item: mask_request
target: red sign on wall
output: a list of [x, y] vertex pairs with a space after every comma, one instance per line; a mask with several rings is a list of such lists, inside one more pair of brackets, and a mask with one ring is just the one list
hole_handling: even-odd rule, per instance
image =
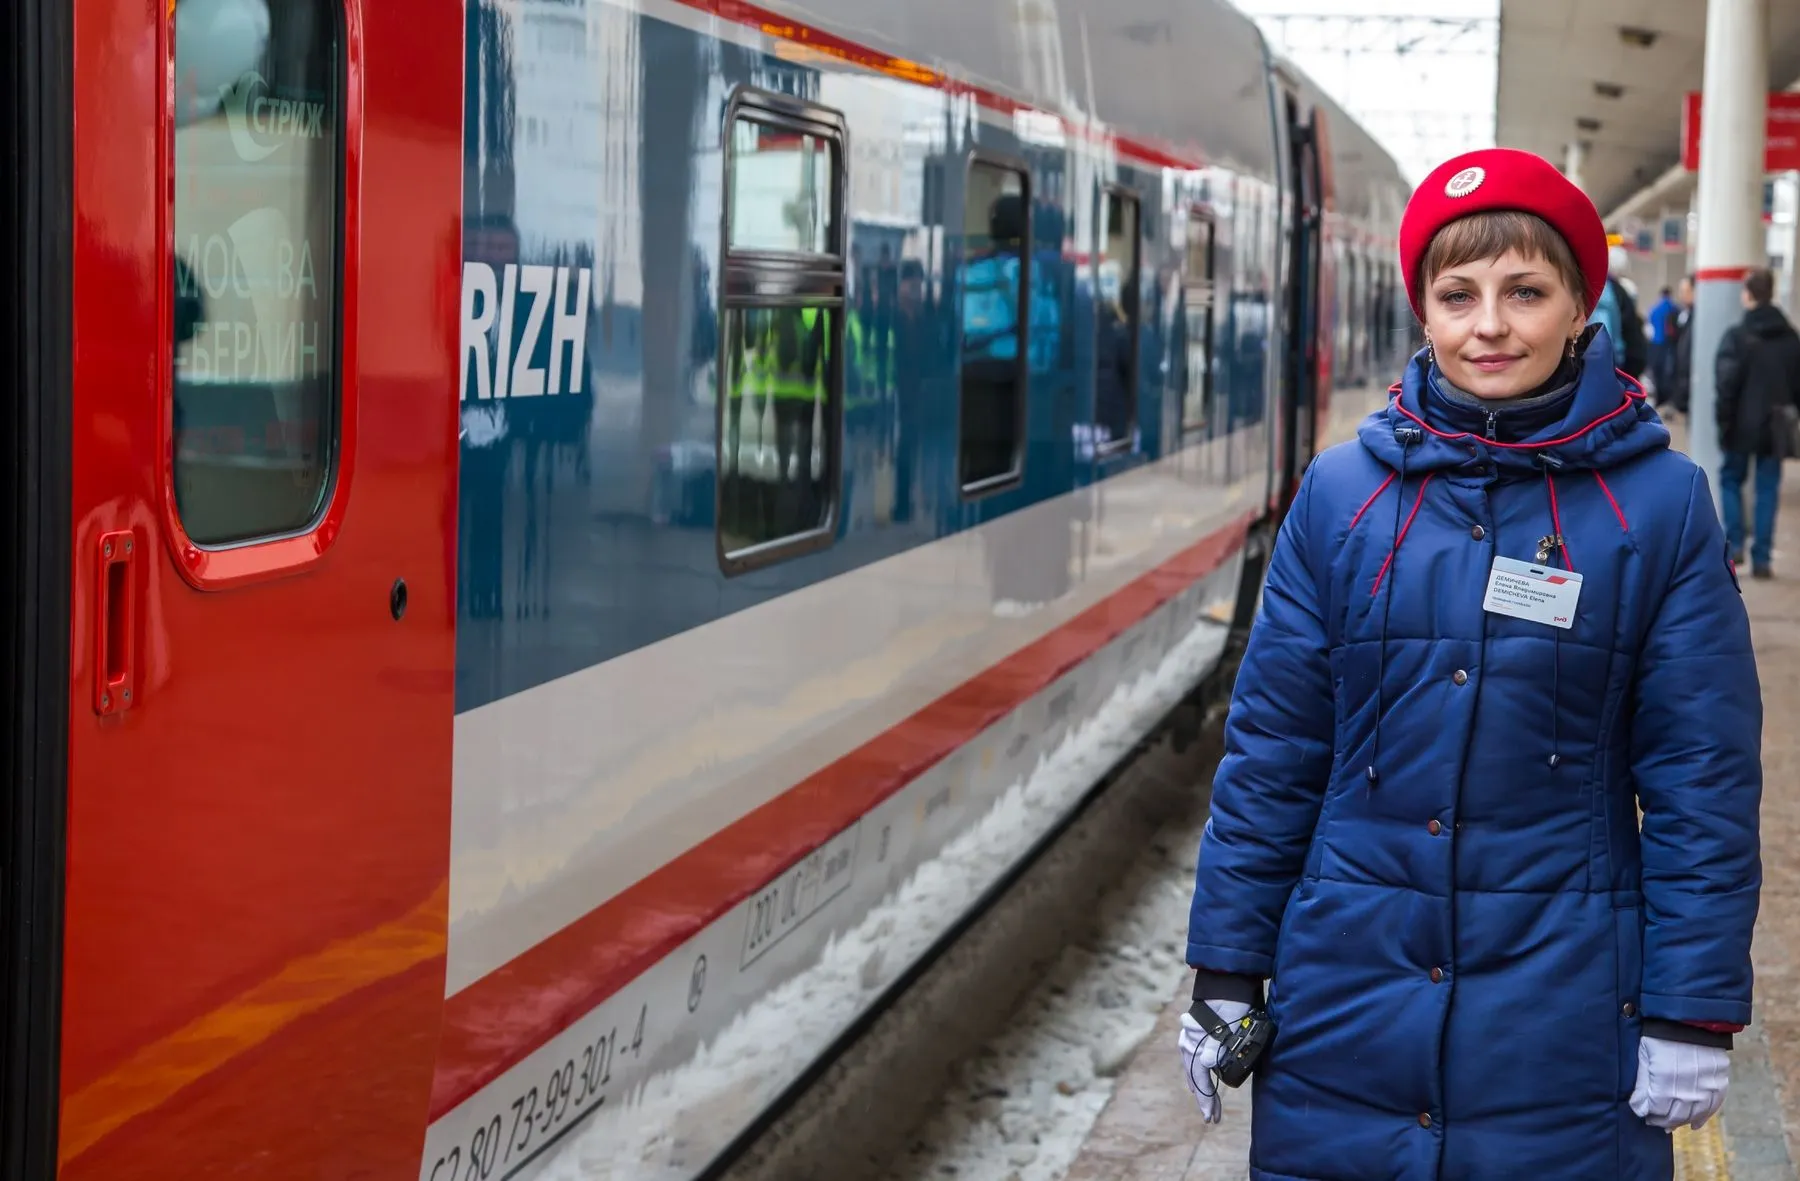
[[[1800, 92], [1782, 91], [1769, 94], [1764, 172], [1769, 173], [1800, 170]], [[1699, 92], [1688, 92], [1685, 97], [1682, 122], [1682, 160], [1684, 168], [1690, 171], [1698, 170], [1699, 155], [1701, 96]]]

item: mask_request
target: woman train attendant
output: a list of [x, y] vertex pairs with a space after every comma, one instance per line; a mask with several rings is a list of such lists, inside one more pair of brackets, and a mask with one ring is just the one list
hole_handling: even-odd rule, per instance
[[1758, 907], [1761, 700], [1747, 620], [1704, 473], [1679, 452], [1637, 386], [1616, 373], [1605, 330], [1587, 325], [1607, 276], [1607, 241], [1592, 203], [1545, 161], [1523, 152], [1490, 149], [1441, 164], [1411, 197], [1399, 236], [1405, 283], [1429, 344], [1408, 365], [1388, 405], [1310, 467], [1280, 534], [1234, 700], [1199, 860], [1187, 955], [1198, 975], [1181, 1042], [1184, 1071], [1209, 1120], [1219, 1119], [1217, 1030], [1266, 1002], [1273, 1035], [1255, 1071], [1250, 1175], [1260, 1181], [1518, 1178], [1670, 1179], [1671, 1128], [1702, 1125], [1723, 1103], [1732, 1035], [1751, 1018], [1751, 935]]

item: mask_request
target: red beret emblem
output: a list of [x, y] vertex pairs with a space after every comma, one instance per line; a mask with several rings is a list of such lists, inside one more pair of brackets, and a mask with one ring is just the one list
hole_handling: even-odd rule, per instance
[[1456, 173], [1447, 183], [1444, 191], [1450, 198], [1462, 198], [1474, 192], [1485, 180], [1485, 169], [1479, 166], [1470, 166]]

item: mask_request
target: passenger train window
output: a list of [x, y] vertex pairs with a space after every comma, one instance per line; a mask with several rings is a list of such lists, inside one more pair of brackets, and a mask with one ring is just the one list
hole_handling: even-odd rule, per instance
[[1184, 431], [1201, 430], [1207, 425], [1212, 387], [1213, 321], [1215, 248], [1214, 222], [1205, 214], [1194, 214], [1188, 221], [1182, 279], [1184, 318], [1182, 337], [1186, 351], [1182, 376], [1182, 427]]
[[1029, 355], [1024, 341], [1029, 324], [1030, 208], [1028, 176], [1023, 169], [974, 158], [966, 177], [962, 259], [959, 271], [961, 315], [959, 475], [964, 493], [988, 492], [1020, 481], [1024, 458]]
[[837, 145], [822, 136], [764, 123], [739, 115], [731, 127], [730, 226], [726, 245], [730, 250], [825, 254], [834, 253], [833, 177], [836, 169]]
[[841, 211], [845, 188], [841, 117], [793, 100], [746, 90], [738, 92], [727, 120], [723, 302], [720, 333], [717, 520], [719, 561], [729, 574], [830, 545], [839, 484], [842, 370], [846, 270]]
[[1098, 261], [1095, 306], [1097, 326], [1095, 404], [1102, 451], [1131, 447], [1137, 427], [1137, 350], [1139, 315], [1139, 208], [1137, 198], [1109, 188], [1103, 199], [1102, 249]]
[[218, 0], [203, 19], [183, 3], [176, 16], [173, 230], [173, 478], [177, 512], [191, 541], [209, 547], [300, 532], [313, 525], [329, 497], [338, 438], [341, 247], [343, 36], [337, 0], [266, 5], [263, 0]]

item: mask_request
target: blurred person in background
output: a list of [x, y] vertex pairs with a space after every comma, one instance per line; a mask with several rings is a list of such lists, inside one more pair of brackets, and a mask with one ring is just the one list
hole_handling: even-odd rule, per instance
[[1649, 371], [1657, 400], [1661, 404], [1667, 387], [1671, 356], [1670, 349], [1674, 334], [1674, 322], [1678, 309], [1671, 288], [1665, 286], [1660, 291], [1658, 301], [1651, 308], [1648, 319], [1649, 343]]
[[1694, 294], [1693, 275], [1686, 275], [1677, 284], [1676, 300], [1678, 308], [1673, 327], [1673, 340], [1670, 347], [1669, 384], [1659, 396], [1659, 406], [1683, 415], [1688, 412], [1692, 365], [1690, 326]]
[[1641, 377], [1648, 363], [1648, 342], [1642, 317], [1638, 311], [1634, 288], [1628, 277], [1629, 256], [1623, 246], [1615, 244], [1609, 247], [1605, 285], [1594, 313], [1595, 319], [1603, 326], [1613, 343], [1614, 366], [1634, 378]]
[[1726, 533], [1734, 563], [1742, 567], [1746, 540], [1742, 486], [1754, 465], [1754, 527], [1750, 545], [1753, 578], [1771, 579], [1774, 539], [1783, 459], [1800, 456], [1800, 335], [1772, 302], [1774, 276], [1767, 268], [1755, 268], [1745, 278], [1742, 296], [1745, 314], [1722, 338], [1715, 361], [1716, 415], [1721, 451], [1721, 498]]

